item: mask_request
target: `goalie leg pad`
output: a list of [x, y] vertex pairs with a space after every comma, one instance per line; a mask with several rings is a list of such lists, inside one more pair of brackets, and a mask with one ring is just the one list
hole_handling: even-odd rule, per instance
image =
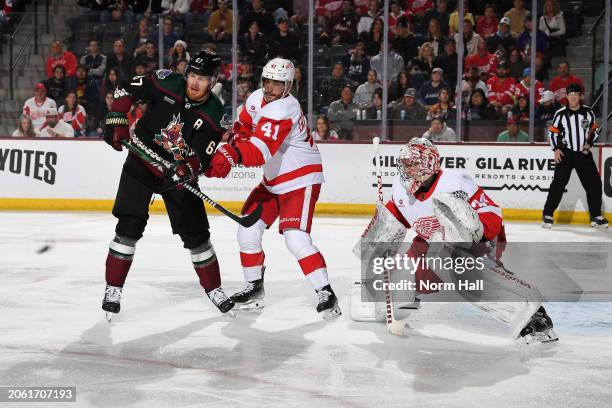
[[359, 240], [353, 248], [353, 252], [359, 259], [361, 256], [361, 249], [362, 243], [367, 242], [371, 243], [380, 242], [402, 242], [406, 234], [406, 227], [399, 221], [395, 217], [385, 206], [380, 203], [377, 203], [375, 214]]

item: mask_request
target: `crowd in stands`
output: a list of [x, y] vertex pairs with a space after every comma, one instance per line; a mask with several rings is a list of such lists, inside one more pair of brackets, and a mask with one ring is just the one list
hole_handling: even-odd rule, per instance
[[[433, 140], [452, 141], [457, 137], [446, 121], [456, 119], [456, 89], [461, 89], [463, 101], [460, 116], [467, 120], [494, 120], [507, 122], [508, 131], [498, 137], [502, 140], [517, 141], [525, 139], [519, 126], [529, 121], [529, 84], [535, 80], [536, 120], [549, 120], [560, 105], [566, 102], [565, 89], [569, 83], [578, 83], [584, 89], [581, 79], [573, 75], [567, 62], [558, 63], [558, 76], [548, 80], [551, 56], [564, 57], [567, 44], [565, 19], [557, 0], [542, 1], [541, 17], [531, 16], [524, 0], [502, 0], [492, 3], [480, 0], [464, 0], [463, 29], [460, 33], [456, 0], [390, 0], [390, 14], [384, 18], [381, 0], [316, 0], [315, 5], [315, 49], [313, 111], [317, 123], [311, 133], [315, 139], [352, 139], [355, 121], [381, 120], [382, 107], [386, 103], [388, 119], [430, 121], [430, 127], [424, 136]], [[34, 97], [25, 102], [18, 135], [45, 135], [59, 126], [58, 134], [79, 137], [101, 135], [101, 121], [108, 111], [113, 91], [121, 80], [163, 68], [183, 73], [191, 54], [203, 48], [218, 52], [223, 60], [220, 97], [231, 112], [231, 52], [239, 52], [237, 95], [239, 105], [258, 87], [261, 68], [268, 59], [278, 56], [293, 60], [297, 68], [292, 92], [306, 112], [309, 97], [307, 83], [307, 43], [308, 3], [295, 0], [239, 0], [239, 27], [233, 27], [233, 11], [229, 0], [78, 0], [79, 14], [65, 20], [72, 33], [65, 41], [56, 40], [51, 44], [46, 65], [46, 76], [35, 86]], [[463, 75], [457, 76], [457, 45], [461, 37], [463, 41]], [[536, 32], [536, 72], [530, 71], [531, 37]], [[385, 29], [389, 38], [385, 76], [383, 58]], [[143, 114], [147, 106], [137, 105], [131, 115], [134, 121]], [[238, 50], [231, 49], [232, 34], [237, 28]], [[83, 27], [89, 27], [88, 38], [82, 38]], [[69, 124], [74, 132], [66, 132], [62, 123]], [[159, 45], [164, 61], [160, 66]], [[382, 99], [386, 87], [387, 100]]]

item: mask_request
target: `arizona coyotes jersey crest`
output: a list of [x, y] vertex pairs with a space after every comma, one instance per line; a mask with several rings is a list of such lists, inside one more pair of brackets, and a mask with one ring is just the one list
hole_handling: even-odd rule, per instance
[[269, 103], [265, 102], [262, 89], [258, 89], [249, 96], [240, 115], [239, 120], [242, 126], [250, 130], [250, 141], [263, 155], [265, 162], [263, 166], [264, 174], [263, 184], [271, 193], [281, 194], [314, 184], [320, 184], [324, 182], [322, 163], [320, 154], [316, 145], [308, 130], [305, 118], [298, 101], [291, 95]]
[[440, 171], [438, 178], [427, 192], [414, 195], [409, 194], [401, 182], [399, 174], [395, 179], [392, 188], [392, 201], [395, 208], [390, 209], [398, 219], [408, 227], [412, 227], [418, 235], [425, 239], [430, 239], [439, 228], [440, 224], [434, 214], [432, 195], [439, 193], [452, 193], [457, 196], [466, 199], [479, 215], [485, 230], [484, 234], [487, 239], [492, 240], [495, 236], [487, 236], [487, 226], [494, 224], [501, 223], [502, 211], [472, 179], [469, 175], [461, 171], [449, 170]]

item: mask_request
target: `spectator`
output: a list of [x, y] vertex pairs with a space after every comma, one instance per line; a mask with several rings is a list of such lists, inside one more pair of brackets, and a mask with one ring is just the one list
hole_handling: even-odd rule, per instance
[[211, 10], [213, 1], [211, 0], [191, 0], [191, 3], [189, 7], [189, 12], [185, 14], [185, 23], [187, 24], [200, 23], [205, 26], [207, 26], [209, 18], [211, 14]]
[[365, 82], [368, 78], [368, 72], [370, 69], [370, 62], [365, 53], [365, 46], [362, 41], [358, 41], [356, 44], [354, 49], [349, 51], [346, 55], [344, 55], [341, 61], [347, 73], [347, 78], [356, 86]]
[[425, 42], [421, 46], [419, 50], [419, 56], [410, 61], [409, 66], [409, 71], [411, 75], [411, 81], [415, 87], [418, 87], [429, 78], [434, 67], [434, 62], [433, 47], [429, 43]]
[[10, 14], [12, 13], [14, 5], [12, 0], [8, 0], [0, 2], [0, 32], [4, 32], [4, 27], [10, 20], [11, 19]]
[[182, 60], [179, 60], [175, 67], [174, 72], [184, 75], [186, 74], [186, 70], [188, 63], [188, 61], [184, 59], [180, 59]]
[[430, 120], [436, 117], [446, 119], [454, 117], [455, 110], [455, 106], [452, 100], [450, 92], [448, 88], [441, 88], [438, 95], [437, 101], [429, 110], [426, 119]]
[[382, 88], [377, 88], [373, 93], [371, 99], [368, 103], [365, 112], [365, 117], [362, 119], [377, 120], [382, 120], [382, 111], [383, 99]]
[[253, 20], [249, 26], [247, 32], [241, 37], [240, 46], [241, 56], [250, 56], [254, 65], [259, 67], [265, 65], [265, 64], [269, 58], [268, 53], [268, 43], [263, 33], [261, 33], [259, 25], [257, 21]]
[[295, 61], [299, 59], [301, 55], [300, 46], [298, 37], [289, 31], [289, 20], [284, 16], [282, 16], [277, 19], [277, 25], [278, 29], [271, 39], [271, 57], [281, 57]]
[[434, 60], [434, 67], [438, 67], [442, 69], [445, 75], [447, 81], [451, 89], [455, 89], [457, 82], [458, 56], [456, 52], [456, 45], [454, 39], [448, 39], [445, 43], [444, 48], [444, 52], [438, 55]]
[[433, 18], [429, 20], [429, 22], [426, 36], [425, 37], [425, 41], [432, 45], [434, 57], [443, 52], [444, 43], [446, 42], [446, 38], [443, 34], [440, 28], [440, 25], [437, 19]]
[[131, 54], [135, 57], [144, 54], [146, 50], [146, 44], [148, 40], [151, 33], [150, 30], [149, 20], [147, 17], [143, 17], [139, 20], [138, 27], [138, 32], [132, 32], [127, 34], [128, 39], [127, 43]]
[[500, 133], [497, 137], [497, 142], [503, 142], [507, 143], [512, 142], [519, 142], [524, 143], [529, 142], [529, 136], [524, 131], [520, 130], [519, 121], [516, 117], [512, 116], [506, 120], [507, 130]]
[[472, 93], [477, 89], [482, 90], [486, 98], [488, 94], [488, 89], [486, 84], [482, 80], [481, 81], [477, 66], [469, 67], [464, 80], [462, 80], [462, 91], [464, 98], [469, 98]]
[[100, 23], [104, 24], [113, 23], [118, 23], [131, 24], [133, 20], [133, 14], [132, 12], [123, 1], [116, 1], [111, 4], [106, 8], [108, 9], [102, 11], [100, 18]]
[[[459, 26], [458, 7], [450, 14], [449, 19], [449, 34], [456, 37], [455, 39], [458, 43], [458, 39], [455, 35], [458, 34]], [[469, 21], [473, 27], [476, 23], [474, 16], [469, 11], [469, 2], [466, 0], [464, 0], [464, 26], [466, 21]]]
[[76, 76], [69, 81], [69, 89], [75, 92], [78, 103], [84, 107], [87, 112], [96, 112], [98, 107], [100, 97], [99, 94], [99, 87], [88, 74], [88, 68], [84, 65], [79, 65], [77, 69]]
[[352, 43], [357, 35], [357, 16], [353, 10], [353, 0], [342, 0], [341, 13], [330, 20], [326, 29], [320, 36], [321, 42], [328, 44]]
[[62, 43], [58, 40], [51, 41], [50, 47], [51, 55], [47, 58], [46, 69], [47, 78], [53, 77], [53, 69], [59, 65], [64, 66], [67, 78], [75, 77], [77, 64], [77, 58], [72, 52], [63, 50]]
[[31, 118], [33, 124], [35, 129], [40, 130], [45, 123], [47, 110], [57, 107], [56, 102], [52, 99], [46, 96], [47, 91], [45, 85], [42, 83], [38, 83], [34, 89], [34, 94], [35, 96], [25, 101], [23, 108], [23, 114]]
[[311, 132], [311, 136], [315, 141], [328, 140], [338, 140], [339, 138], [338, 134], [335, 130], [330, 127], [330, 123], [328, 117], [325, 115], [319, 115], [316, 120], [316, 124], [315, 129]]
[[408, 24], [411, 15], [403, 10], [401, 4], [399, 0], [391, 0], [390, 5], [390, 10], [388, 18], [388, 22], [390, 33], [393, 36], [397, 35], [397, 25], [400, 20], [401, 19], [405, 20]]
[[331, 103], [327, 114], [332, 128], [336, 131], [340, 139], [347, 140], [352, 140], [353, 136], [353, 122], [356, 118], [357, 105], [352, 102], [353, 94], [352, 88], [348, 85], [342, 87], [340, 99]]
[[[477, 53], [478, 49], [478, 44], [482, 39], [478, 34], [473, 31], [473, 24], [467, 17], [464, 19], [463, 32], [464, 52], [464, 56], [468, 56]], [[459, 33], [454, 34], [454, 38], [456, 45], [459, 41]]]
[[529, 104], [528, 95], [522, 94], [516, 97], [516, 102], [512, 109], [508, 114], [508, 117], [514, 117], [518, 119], [516, 120], [523, 121], [530, 121], [529, 114]]
[[488, 100], [492, 107], [494, 107], [499, 115], [505, 116], [508, 111], [511, 110], [514, 104], [514, 99], [516, 84], [516, 80], [512, 77], [508, 77], [508, 65], [503, 61], [498, 65], [496, 75], [491, 77], [487, 82], [488, 94]]
[[54, 68], [53, 75], [54, 76], [43, 82], [47, 91], [47, 95], [57, 103], [55, 104], [61, 104], [65, 97], [68, 90], [68, 85], [67, 81], [65, 77], [65, 68], [61, 65], [59, 65]]
[[457, 136], [455, 132], [452, 128], [448, 127], [443, 119], [439, 117], [435, 117], [431, 119], [430, 128], [421, 136], [434, 142], [457, 142]]
[[466, 120], [496, 120], [498, 117], [495, 108], [489, 105], [489, 104], [484, 91], [476, 87], [470, 95], [465, 116]]
[[510, 31], [510, 21], [508, 17], [504, 17], [500, 20], [498, 30], [494, 34], [486, 39], [486, 41], [489, 52], [494, 53], [499, 53], [505, 56], [508, 52], [510, 48], [516, 45], [516, 39]]
[[[163, 50], [165, 54], [169, 51], [179, 38], [174, 29], [174, 25], [173, 21], [171, 17], [168, 16], [163, 19], [162, 26], [162, 38]], [[148, 41], [153, 42], [157, 44], [159, 41], [159, 29], [152, 32], [149, 36]], [[220, 2], [224, 0], [220, 0]]]
[[306, 83], [306, 79], [303, 74], [301, 67], [297, 66], [294, 69], [294, 77], [292, 85], [290, 92], [298, 101], [304, 112], [307, 112], [308, 98], [308, 91]]
[[494, 4], [486, 4], [484, 10], [484, 15], [479, 17], [476, 24], [476, 31], [482, 38], [486, 39], [495, 34], [498, 29], [498, 20], [495, 14]]
[[147, 75], [147, 65], [144, 59], [140, 58], [135, 61], [134, 66], [135, 75], [138, 76], [142, 76]]
[[[531, 68], [525, 68], [523, 72], [522, 80], [516, 84], [515, 89], [515, 99], [520, 96], [524, 95], [529, 99], [529, 91], [531, 75]], [[536, 80], [535, 85], [535, 92], [536, 90], [535, 99], [535, 106], [537, 107], [539, 104], [544, 91], [544, 87], [541, 81]]]
[[26, 137], [30, 138], [35, 137], [41, 137], [40, 133], [34, 126], [30, 117], [24, 114], [22, 114], [19, 119], [19, 125], [17, 129], [12, 133], [12, 137]]
[[549, 43], [549, 48], [552, 56], [560, 57], [559, 56], [565, 57], [566, 53], [567, 41], [565, 36], [566, 32], [566, 27], [563, 14], [560, 10], [559, 4], [557, 0], [546, 0], [544, 4], [544, 13], [540, 18], [538, 27], [540, 31], [547, 35]]
[[107, 73], [112, 68], [117, 68], [120, 74], [119, 77], [122, 78], [130, 78], [133, 76], [132, 73], [133, 58], [125, 53], [125, 45], [123, 40], [116, 40], [113, 44], [113, 54], [107, 60]]
[[516, 46], [514, 46], [509, 49], [507, 54], [509, 59], [507, 60], [509, 71], [509, 76], [513, 77], [518, 81], [522, 77], [524, 70], [528, 65], [528, 64], [524, 62], [521, 54]]
[[[264, 35], [271, 35], [275, 32], [274, 18], [270, 12], [263, 8], [263, 0], [252, 0], [251, 5], [251, 9], [242, 15], [240, 26], [240, 35], [246, 32], [250, 23], [254, 20], [258, 22], [260, 28]], [[227, 0], [222, 0], [218, 3], [227, 2]]]
[[[386, 86], [391, 82], [396, 79], [398, 75], [404, 68], [404, 61], [402, 57], [394, 51], [392, 47], [390, 47], [387, 53], [387, 82]], [[383, 44], [381, 44], [381, 49], [379, 53], [370, 60], [370, 64], [372, 68], [376, 71], [379, 78], [383, 79]]]
[[420, 88], [418, 93], [419, 101], [425, 105], [428, 110], [432, 106], [438, 102], [438, 97], [439, 93], [442, 88], [448, 88], [449, 86], [447, 82], [443, 80], [443, 71], [440, 67], [435, 67], [432, 71], [430, 80], [423, 83]]
[[553, 91], [547, 90], [543, 92], [540, 102], [535, 111], [535, 120], [541, 120], [552, 121], [553, 117], [557, 110], [561, 108], [561, 104], [556, 100]]
[[525, 29], [525, 21], [528, 13], [524, 6], [524, 0], [514, 0], [514, 7], [505, 13], [504, 16], [509, 18], [511, 23], [511, 30], [512, 34], [516, 37], [520, 35]]
[[174, 22], [180, 23], [184, 25], [186, 22], [187, 18], [186, 18], [191, 6], [192, 0], [174, 0], [172, 6], [168, 11], [167, 16], [170, 16]]
[[547, 81], [549, 78], [547, 66], [546, 61], [544, 55], [540, 53], [536, 53], [536, 61], [535, 65], [536, 67], [536, 71], [535, 78], [540, 81]]
[[579, 77], [575, 76], [570, 73], [570, 67], [568, 61], [561, 61], [558, 66], [558, 75], [552, 79], [550, 83], [549, 88], [555, 95], [555, 97], [559, 103], [563, 105], [567, 103], [567, 96], [566, 89], [568, 85], [573, 83], [578, 84], [584, 92], [584, 85], [582, 81]]
[[341, 92], [347, 81], [345, 77], [345, 73], [343, 63], [338, 62], [333, 65], [331, 77], [324, 79], [321, 83], [321, 106], [328, 106], [332, 102], [337, 100], [341, 97]]
[[367, 56], [370, 57], [377, 55], [381, 47], [383, 41], [384, 31], [384, 26], [382, 18], [376, 17], [372, 22], [371, 26], [368, 32], [364, 32], [360, 33], [359, 38], [365, 45], [365, 51]]
[[[532, 16], [528, 13], [525, 19], [524, 26], [524, 30], [517, 38], [517, 47], [521, 52], [524, 60], [530, 60], [531, 34], [533, 27]], [[538, 29], [537, 28], [536, 41], [536, 52], [539, 53], [546, 54], [548, 47], [548, 38], [544, 32]]]
[[370, 31], [374, 21], [377, 18], [382, 18], [379, 0], [369, 0], [368, 5], [368, 9], [367, 13], [360, 18], [357, 27], [357, 33], [359, 34]]
[[397, 79], [390, 84], [388, 96], [389, 100], [395, 102], [400, 103], [407, 89], [411, 87], [410, 75], [406, 70], [402, 70], [398, 75]]
[[406, 5], [406, 10], [413, 15], [412, 16], [416, 32], [421, 34], [425, 33], [426, 26], [423, 24], [426, 11], [433, 8], [433, 4], [432, 0], [407, 0]]
[[106, 95], [107, 92], [112, 92], [116, 89], [120, 82], [120, 74], [117, 68], [111, 68], [108, 72], [107, 76], [104, 80], [100, 86], [100, 95]]
[[497, 68], [498, 63], [496, 55], [489, 52], [484, 39], [479, 38], [477, 44], [477, 53], [468, 56], [465, 60], [465, 69], [475, 66], [478, 70], [479, 74], [484, 81], [488, 80], [490, 76], [494, 74]]
[[433, 18], [437, 19], [440, 25], [440, 29], [444, 36], [449, 36], [449, 23], [450, 15], [448, 12], [448, 0], [438, 0], [436, 3], [436, 7], [428, 10], [425, 14], [424, 19], [424, 23], [427, 28], [429, 25], [429, 21]]
[[372, 96], [376, 89], [382, 88], [379, 82], [378, 84], [376, 70], [370, 69], [367, 74], [367, 82], [363, 83], [357, 87], [353, 100], [354, 103], [361, 107], [371, 104], [372, 100]]
[[159, 57], [156, 44], [152, 42], [148, 42], [146, 46], [146, 50], [143, 56], [139, 58], [145, 65], [146, 69], [146, 74], [150, 74], [156, 70], [160, 69], [159, 64]]
[[413, 33], [409, 29], [409, 22], [407, 17], [401, 17], [396, 24], [395, 34], [391, 40], [391, 44], [394, 50], [402, 57], [404, 61], [409, 61], [418, 56], [418, 45], [419, 43]]
[[172, 70], [176, 70], [177, 65], [180, 60], [186, 60], [188, 63], [191, 58], [190, 54], [187, 50], [187, 43], [181, 40], [177, 40], [172, 48], [168, 57], [168, 67]]
[[394, 119], [407, 120], [423, 120], [426, 118], [427, 110], [416, 98], [416, 90], [413, 88], [408, 88], [405, 93], [400, 103], [393, 104], [391, 117]]
[[58, 113], [61, 119], [73, 128], [75, 137], [86, 136], [86, 119], [87, 115], [83, 106], [77, 103], [76, 93], [74, 91], [70, 91], [65, 98], [65, 103], [58, 109]]
[[[218, 5], [218, 9], [210, 15], [207, 28], [209, 34], [214, 42], [227, 42], [231, 41], [233, 29], [232, 25], [233, 23], [233, 11], [228, 9], [228, 0], [219, 0]], [[254, 20], [258, 22], [259, 26], [262, 27], [260, 19], [252, 18], [249, 22]], [[261, 0], [253, 0], [253, 7], [256, 3], [261, 4]], [[243, 18], [250, 14], [248, 12]], [[270, 34], [270, 30], [265, 32]], [[268, 16], [270, 14], [263, 13]], [[248, 30], [244, 30], [245, 33]]]
[[95, 116], [94, 125], [91, 129], [95, 128], [95, 131], [90, 131], [89, 134], [91, 136], [103, 137], [104, 120], [106, 116], [111, 109], [114, 98], [113, 97], [113, 92], [110, 91], [104, 94], [104, 99], [103, 103], [101, 103], [96, 115]]
[[74, 137], [74, 129], [68, 124], [63, 120], [59, 118], [57, 108], [49, 108], [46, 112], [46, 120], [42, 127], [41, 126], [40, 132], [42, 137], [63, 137], [70, 138]]

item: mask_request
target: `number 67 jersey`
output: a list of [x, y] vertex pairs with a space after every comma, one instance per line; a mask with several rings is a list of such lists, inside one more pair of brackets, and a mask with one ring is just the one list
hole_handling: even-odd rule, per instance
[[[324, 183], [322, 163], [320, 153], [307, 127], [305, 118], [298, 101], [291, 95], [266, 104], [261, 87], [252, 93], [245, 103], [244, 108], [240, 113], [237, 125], [241, 134], [250, 136], [250, 141], [254, 148], [243, 152], [243, 164], [263, 164], [264, 175], [263, 184], [268, 191], [274, 194], [281, 194], [312, 185]], [[252, 158], [260, 153], [262, 157]]]

